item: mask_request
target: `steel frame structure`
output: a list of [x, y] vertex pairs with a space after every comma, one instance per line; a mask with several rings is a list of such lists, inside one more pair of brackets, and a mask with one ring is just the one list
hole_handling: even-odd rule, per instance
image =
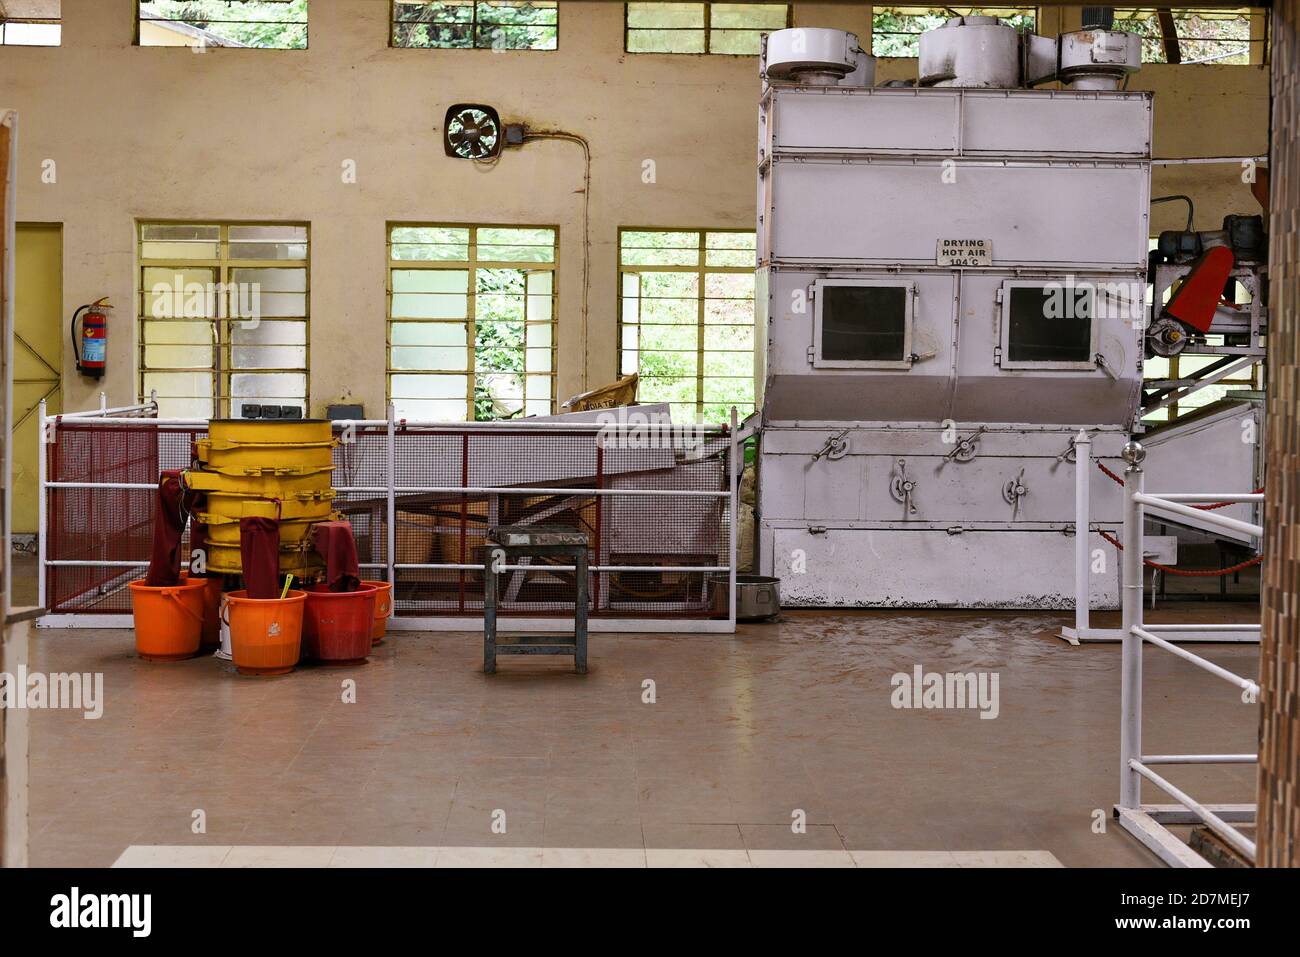
[[[531, 487], [403, 486], [396, 485], [396, 438], [398, 421], [390, 404], [385, 420], [338, 420], [335, 425], [386, 429], [386, 483], [380, 486], [338, 486], [335, 491], [383, 494], [386, 498], [386, 562], [360, 563], [363, 569], [384, 570], [388, 581], [396, 581], [396, 573], [405, 569], [441, 571], [481, 570], [481, 563], [402, 563], [396, 561], [397, 496], [432, 493], [463, 494], [517, 494], [607, 496], [651, 496], [725, 499], [729, 529], [725, 565], [590, 565], [589, 572], [679, 572], [726, 573], [730, 582], [727, 618], [591, 617], [591, 632], [734, 633], [736, 620], [736, 590], [740, 465], [744, 439], [738, 428], [736, 409], [732, 408], [729, 428], [708, 427], [714, 435], [726, 438], [728, 449], [726, 490]], [[47, 570], [54, 566], [122, 568], [123, 586], [130, 572], [148, 566], [148, 561], [61, 561], [48, 559], [48, 491], [60, 488], [134, 490], [155, 490], [154, 483], [52, 482], [49, 478], [45, 451], [39, 457], [38, 556], [38, 605], [47, 606]], [[116, 427], [158, 428], [162, 426], [207, 428], [207, 420], [157, 418], [156, 400], [136, 405], [110, 408], [102, 392], [100, 409], [50, 416], [41, 402], [42, 444], [52, 441], [61, 420], [72, 419], [80, 425], [99, 423]], [[401, 420], [402, 427], [453, 429], [459, 431], [490, 431], [494, 429], [565, 432], [637, 431], [652, 428], [671, 430], [673, 425], [615, 424], [595, 422], [485, 422], [429, 423]], [[463, 616], [435, 615], [390, 618], [389, 629], [395, 631], [476, 631], [483, 627], [482, 615]], [[43, 628], [132, 628], [131, 614], [46, 614], [36, 623]], [[510, 617], [510, 628], [542, 632], [571, 630], [567, 617]], [[573, 570], [567, 566], [506, 565], [500, 570], [518, 573]], [[394, 600], [396, 611], [403, 603]]]
[[[1142, 540], [1145, 509], [1177, 516], [1191, 510], [1188, 502], [1211, 502], [1225, 499], [1217, 493], [1164, 495], [1145, 492], [1141, 463], [1146, 453], [1133, 442], [1126, 449], [1122, 572], [1122, 648], [1120, 798], [1113, 811], [1121, 826], [1172, 867], [1208, 867], [1213, 866], [1170, 832], [1167, 824], [1202, 823], [1236, 851], [1254, 862], [1256, 845], [1231, 824], [1254, 822], [1254, 804], [1207, 805], [1197, 801], [1153, 769], [1165, 765], [1222, 764], [1255, 764], [1257, 754], [1144, 754], [1142, 744], [1143, 651], [1146, 643], [1162, 649], [1239, 688], [1244, 702], [1258, 701], [1258, 682], [1238, 675], [1171, 642], [1166, 635], [1186, 626], [1143, 624]], [[1263, 527], [1212, 513], [1201, 513], [1200, 520], [1262, 538]], [[1173, 805], [1142, 804], [1141, 783], [1145, 778], [1178, 802]]]

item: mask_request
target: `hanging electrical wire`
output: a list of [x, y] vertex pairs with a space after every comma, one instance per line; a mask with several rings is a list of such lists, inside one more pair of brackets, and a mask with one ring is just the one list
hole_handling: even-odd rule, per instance
[[524, 140], [549, 139], [568, 141], [579, 144], [584, 152], [583, 219], [582, 244], [583, 250], [583, 280], [581, 306], [581, 331], [580, 335], [582, 359], [581, 381], [583, 391], [588, 387], [588, 338], [590, 267], [590, 206], [591, 154], [589, 141], [581, 135], [561, 130], [525, 130]]

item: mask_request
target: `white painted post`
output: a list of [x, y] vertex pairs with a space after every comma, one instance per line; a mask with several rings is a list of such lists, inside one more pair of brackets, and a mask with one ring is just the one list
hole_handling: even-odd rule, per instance
[[395, 560], [395, 489], [396, 485], [395, 462], [395, 406], [389, 402], [386, 411], [387, 446], [386, 451], [387, 498], [387, 530], [386, 541], [387, 579], [390, 584], [390, 599], [395, 603], [396, 599]]
[[38, 411], [38, 487], [37, 574], [37, 606], [46, 610], [46, 567], [48, 534], [47, 491], [47, 461], [48, 447], [46, 430], [50, 427], [47, 418], [47, 401], [41, 398]]
[[1075, 619], [1076, 639], [1081, 640], [1089, 626], [1090, 608], [1090, 564], [1089, 555], [1090, 533], [1090, 506], [1089, 497], [1091, 470], [1090, 439], [1085, 430], [1081, 429], [1075, 439]]
[[738, 417], [736, 408], [732, 407], [730, 412], [731, 442], [728, 471], [730, 520], [729, 527], [729, 623], [734, 634], [736, 620], [737, 598], [737, 563], [739, 480], [744, 453], [742, 444], [738, 440]]
[[1142, 626], [1143, 568], [1143, 507], [1134, 497], [1143, 490], [1144, 475], [1141, 465], [1146, 453], [1137, 442], [1129, 442], [1122, 452], [1128, 467], [1125, 472], [1123, 542], [1121, 587], [1122, 597], [1122, 643], [1121, 738], [1120, 757], [1121, 787], [1120, 808], [1136, 808], [1140, 805], [1141, 777], [1130, 765], [1131, 760], [1140, 758], [1142, 754], [1142, 675], [1143, 639], [1133, 631], [1134, 626]]

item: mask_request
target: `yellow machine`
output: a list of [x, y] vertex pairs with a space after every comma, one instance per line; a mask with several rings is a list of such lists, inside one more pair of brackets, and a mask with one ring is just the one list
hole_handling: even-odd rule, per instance
[[304, 577], [321, 573], [324, 565], [312, 549], [311, 528], [316, 523], [337, 518], [331, 506], [335, 494], [331, 486], [333, 448], [337, 443], [328, 420], [211, 420], [208, 437], [196, 443], [199, 467], [185, 472], [184, 481], [189, 488], [206, 493], [206, 507], [196, 517], [208, 526], [208, 568], [215, 572], [237, 574], [242, 571], [239, 521], [245, 517], [277, 518], [280, 522], [279, 572]]

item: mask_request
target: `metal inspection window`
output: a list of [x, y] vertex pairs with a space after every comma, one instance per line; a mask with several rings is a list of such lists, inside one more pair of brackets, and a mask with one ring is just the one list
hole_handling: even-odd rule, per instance
[[388, 284], [388, 396], [400, 418], [437, 422], [494, 420], [553, 413], [555, 397], [557, 227], [390, 224]]
[[244, 403], [296, 406], [306, 415], [309, 359], [309, 227], [305, 224], [248, 224], [140, 223], [139, 228], [138, 304], [139, 382], [141, 401], [156, 389], [162, 417], [241, 417]]
[[1002, 288], [1001, 339], [1001, 368], [1039, 368], [1097, 370], [1097, 329], [1093, 319], [1096, 295], [1092, 287], [1045, 283], [1007, 282]]
[[817, 280], [813, 285], [814, 321], [814, 367], [911, 368], [914, 283], [891, 280], [831, 280]]

